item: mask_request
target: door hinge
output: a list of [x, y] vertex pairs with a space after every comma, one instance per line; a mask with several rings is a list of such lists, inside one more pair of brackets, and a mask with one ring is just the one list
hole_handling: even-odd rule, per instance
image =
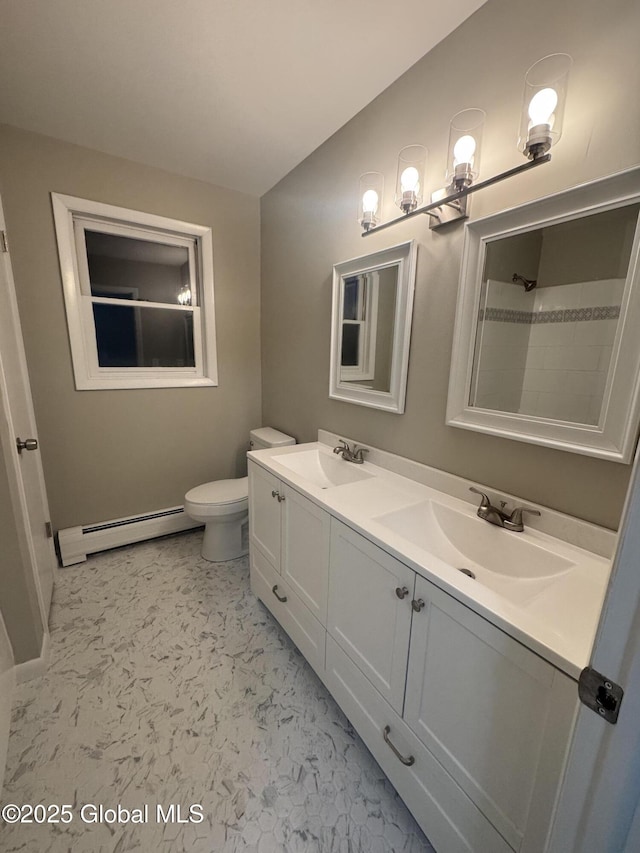
[[8, 245], [8, 240], [7, 236], [6, 231], [2, 230], [0, 232], [0, 251], [3, 253], [8, 253], [9, 250]]
[[580, 701], [608, 722], [615, 724], [618, 718], [620, 706], [624, 693], [623, 688], [590, 667], [586, 667], [581, 673], [578, 684], [578, 689]]
[[50, 521], [46, 521], [48, 522], [45, 522], [45, 526], [47, 538], [53, 538], [53, 532], [52, 525]]

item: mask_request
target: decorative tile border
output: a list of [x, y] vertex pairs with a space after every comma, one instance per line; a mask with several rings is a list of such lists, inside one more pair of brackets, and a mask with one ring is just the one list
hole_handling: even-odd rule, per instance
[[479, 321], [483, 320], [507, 323], [526, 324], [541, 324], [616, 319], [620, 317], [620, 305], [562, 309], [535, 312], [501, 308], [489, 307], [479, 310]]

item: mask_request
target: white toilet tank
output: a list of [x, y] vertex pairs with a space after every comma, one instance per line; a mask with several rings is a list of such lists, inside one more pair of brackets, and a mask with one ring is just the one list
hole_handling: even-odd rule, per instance
[[296, 439], [273, 428], [269, 427], [255, 429], [250, 431], [250, 439], [249, 444], [250, 450], [257, 450], [265, 448], [274, 447], [287, 446], [296, 444]]

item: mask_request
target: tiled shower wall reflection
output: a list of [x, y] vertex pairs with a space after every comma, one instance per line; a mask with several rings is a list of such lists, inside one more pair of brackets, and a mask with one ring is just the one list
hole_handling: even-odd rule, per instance
[[581, 423], [596, 424], [600, 413], [618, 321], [624, 286], [624, 279], [610, 279], [537, 288], [527, 294], [521, 285], [489, 280], [480, 314], [481, 323], [478, 344], [477, 375], [472, 403], [480, 407]]

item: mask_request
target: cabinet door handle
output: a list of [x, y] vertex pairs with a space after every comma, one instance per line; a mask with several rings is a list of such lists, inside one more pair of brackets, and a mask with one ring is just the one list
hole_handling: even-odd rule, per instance
[[285, 500], [285, 496], [283, 495], [278, 494], [277, 500], [279, 501], [277, 502], [284, 502]]
[[395, 591], [396, 595], [399, 599], [403, 599], [409, 594], [409, 590], [406, 586], [401, 588], [397, 587]]
[[279, 501], [280, 494], [279, 496], [279, 491], [278, 491], [274, 489], [271, 493], [273, 498], [278, 498]]
[[288, 599], [286, 595], [284, 596], [280, 596], [277, 591], [278, 586], [277, 584], [273, 586], [272, 591], [273, 593], [280, 602], [285, 603], [286, 603]]
[[383, 736], [385, 741], [399, 760], [406, 766], [412, 766], [415, 762], [414, 756], [404, 757], [391, 741], [389, 736], [391, 729], [389, 725], [386, 725], [383, 731]]
[[425, 604], [424, 600], [420, 598], [420, 599], [416, 600], [412, 600], [411, 605], [413, 609], [415, 612], [419, 612], [424, 608]]

